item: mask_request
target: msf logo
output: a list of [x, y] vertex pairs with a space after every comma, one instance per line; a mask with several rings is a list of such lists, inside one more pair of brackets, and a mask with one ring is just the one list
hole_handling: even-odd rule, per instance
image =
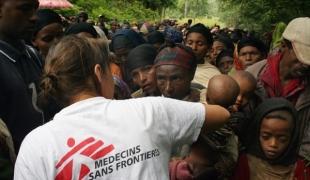
[[103, 148], [104, 142], [100, 140], [96, 140], [94, 137], [89, 137], [76, 145], [74, 137], [67, 140], [67, 144], [71, 149], [58, 161], [56, 165], [57, 173], [55, 180], [72, 180], [72, 178], [76, 179], [81, 180], [90, 172], [91, 167], [83, 163], [92, 162], [101, 158], [105, 156], [109, 153], [114, 150], [114, 146], [111, 144]]

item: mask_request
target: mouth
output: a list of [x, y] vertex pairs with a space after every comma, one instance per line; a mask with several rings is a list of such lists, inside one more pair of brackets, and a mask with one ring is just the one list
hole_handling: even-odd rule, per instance
[[266, 151], [266, 156], [268, 156], [270, 158], [275, 158], [277, 156], [277, 152], [275, 151]]

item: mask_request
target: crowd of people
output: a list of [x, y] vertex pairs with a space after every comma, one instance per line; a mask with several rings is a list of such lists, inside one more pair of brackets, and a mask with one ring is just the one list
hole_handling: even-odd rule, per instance
[[247, 32], [239, 29], [225, 28], [215, 25], [210, 28], [201, 23], [193, 24], [192, 19], [183, 25], [173, 20], [165, 20], [159, 23], [143, 22], [139, 23], [119, 22], [100, 15], [98, 22], [88, 19], [88, 13], [82, 12], [75, 17], [67, 18], [49, 9], [38, 9], [39, 4], [37, 0], [1, 0], [0, 5], [0, 114], [0, 179], [28, 180], [33, 179], [160, 179], [181, 180], [204, 179], [223, 180], [310, 180], [310, 36], [310, 17], [297, 17], [287, 24], [281, 22], [277, 24], [269, 38], [260, 39], [254, 32]]

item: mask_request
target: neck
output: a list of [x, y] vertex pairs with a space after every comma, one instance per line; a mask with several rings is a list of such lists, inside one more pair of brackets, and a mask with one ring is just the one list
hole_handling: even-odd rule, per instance
[[70, 104], [70, 105], [75, 103], [81, 101], [91, 98], [99, 96], [97, 93], [91, 92], [82, 92], [72, 97], [69, 104]]
[[289, 80], [287, 74], [288, 76], [288, 73], [291, 67], [290, 67], [288, 56], [287, 58], [286, 54], [283, 54], [282, 58], [279, 65], [279, 77], [282, 84], [284, 84]]

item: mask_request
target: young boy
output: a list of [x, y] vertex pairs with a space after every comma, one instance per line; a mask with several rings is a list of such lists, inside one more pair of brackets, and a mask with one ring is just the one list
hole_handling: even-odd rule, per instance
[[280, 179], [287, 180], [291, 179], [304, 180], [310, 176], [310, 167], [306, 168], [303, 161], [297, 161], [298, 138], [300, 129], [300, 123], [297, 122], [297, 112], [293, 105], [285, 99], [281, 98], [272, 98], [265, 101], [257, 107], [252, 119], [253, 119], [248, 129], [246, 145], [246, 153], [240, 156], [234, 175], [231, 179], [245, 180], [252, 179], [250, 180], [263, 179]]

